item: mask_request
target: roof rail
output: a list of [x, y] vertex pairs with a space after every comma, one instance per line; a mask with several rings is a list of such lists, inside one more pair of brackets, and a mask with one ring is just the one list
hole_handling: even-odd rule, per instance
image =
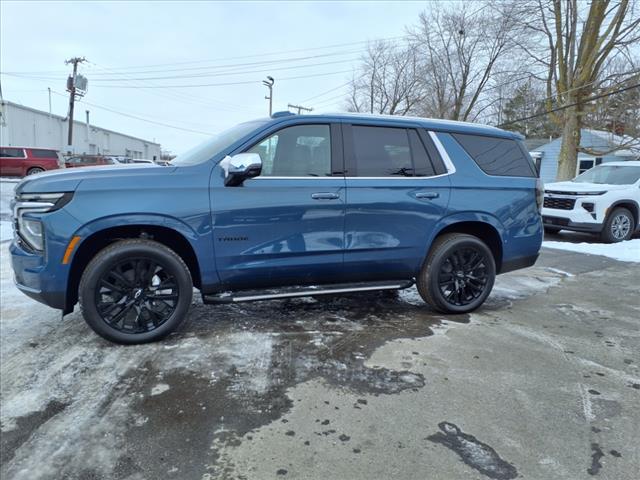
[[274, 112], [271, 116], [271, 118], [277, 118], [295, 115], [295, 114], [289, 111], [277, 111], [279, 112]]

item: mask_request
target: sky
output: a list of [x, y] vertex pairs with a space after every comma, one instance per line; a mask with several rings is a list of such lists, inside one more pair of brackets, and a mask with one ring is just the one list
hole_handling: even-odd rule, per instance
[[397, 39], [406, 34], [406, 27], [417, 22], [419, 13], [430, 7], [428, 2], [380, 1], [260, 2], [150, 1], [38, 2], [1, 0], [0, 5], [0, 78], [3, 99], [47, 111], [49, 107], [48, 86], [52, 91], [52, 113], [66, 116], [69, 96], [65, 91], [66, 78], [71, 70], [64, 60], [74, 57], [85, 57], [88, 61], [80, 65], [79, 72], [87, 77], [89, 84], [85, 97], [76, 106], [76, 119], [83, 121], [89, 109], [92, 124], [161, 143], [163, 148], [177, 154], [240, 122], [268, 115], [267, 88], [261, 84], [268, 74], [275, 77], [273, 111], [286, 110], [288, 102], [314, 108], [314, 112], [344, 110], [348, 82], [368, 41], [383, 38]]

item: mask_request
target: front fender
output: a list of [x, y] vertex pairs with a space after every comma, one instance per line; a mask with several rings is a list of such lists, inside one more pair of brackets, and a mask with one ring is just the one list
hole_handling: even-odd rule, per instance
[[140, 214], [120, 214], [107, 216], [95, 219], [79, 228], [74, 234], [81, 238], [76, 251], [91, 237], [101, 231], [116, 227], [135, 227], [154, 226], [168, 228], [183, 236], [190, 245], [195, 254], [201, 277], [202, 285], [215, 285], [219, 283], [213, 251], [211, 228], [207, 217], [203, 216], [195, 225], [192, 218], [190, 224], [180, 219], [166, 215], [146, 213]]

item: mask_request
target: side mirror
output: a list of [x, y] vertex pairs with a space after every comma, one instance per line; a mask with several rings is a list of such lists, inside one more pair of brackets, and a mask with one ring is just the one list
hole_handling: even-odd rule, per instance
[[262, 167], [262, 163], [260, 155], [256, 153], [241, 153], [233, 156], [228, 156], [223, 159], [220, 164], [225, 173], [225, 186], [239, 186], [244, 180], [260, 175]]

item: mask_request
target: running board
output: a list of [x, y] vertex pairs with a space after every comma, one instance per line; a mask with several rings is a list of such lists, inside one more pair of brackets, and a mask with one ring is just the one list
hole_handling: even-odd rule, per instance
[[226, 293], [211, 295], [203, 295], [203, 302], [208, 304], [235, 303], [280, 299], [313, 296], [339, 294], [359, 292], [364, 292], [384, 290], [396, 290], [408, 288], [414, 284], [413, 280], [389, 283], [359, 284], [349, 286], [345, 285], [337, 285], [333, 287], [319, 288], [310, 288], [291, 291], [285, 291], [283, 289], [276, 293], [250, 294], [243, 294], [235, 295], [232, 293]]

